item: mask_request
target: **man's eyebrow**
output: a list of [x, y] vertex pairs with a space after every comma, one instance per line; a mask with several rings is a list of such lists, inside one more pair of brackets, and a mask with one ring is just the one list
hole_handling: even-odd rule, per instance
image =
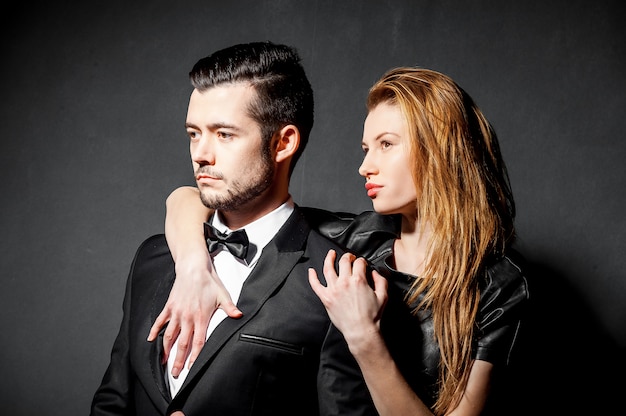
[[[212, 123], [206, 126], [210, 130], [216, 130], [221, 128], [225, 128], [231, 130], [237, 131], [241, 131], [241, 129], [235, 125], [224, 122], [219, 122], [215, 123]], [[185, 128], [188, 128], [199, 129], [199, 127], [193, 123], [187, 122], [185, 124]]]

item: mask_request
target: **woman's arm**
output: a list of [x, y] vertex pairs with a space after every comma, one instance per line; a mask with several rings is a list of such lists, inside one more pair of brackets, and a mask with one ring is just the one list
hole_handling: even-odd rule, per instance
[[[374, 290], [369, 286], [366, 277], [366, 261], [349, 253], [343, 255], [339, 262], [339, 274], [335, 271], [334, 264], [336, 256], [335, 251], [330, 251], [325, 260], [323, 272], [328, 285], [322, 286], [314, 269], [309, 269], [309, 280], [313, 289], [324, 305], [334, 325], [342, 332], [351, 351], [359, 365], [375, 405], [380, 415], [429, 415], [433, 414], [410, 387], [400, 372], [390, 353], [380, 332], [380, 319], [387, 300], [387, 280], [376, 272], [373, 272]], [[468, 385], [459, 405], [448, 414], [458, 416], [479, 415], [484, 406], [488, 393], [492, 364], [482, 361], [476, 361], [473, 366]]]
[[212, 212], [201, 203], [196, 187], [182, 187], [173, 191], [166, 201], [166, 213], [165, 230], [167, 241], [175, 263], [176, 279], [164, 309], [157, 318], [150, 331], [147, 341], [154, 341], [163, 326], [169, 322], [163, 338], [164, 356], [162, 360], [166, 361], [174, 343], [178, 337], [178, 347], [172, 373], [175, 377], [179, 375], [188, 354], [190, 367], [196, 359], [206, 340], [206, 332], [210, 319], [217, 308], [222, 308], [231, 318], [238, 318], [243, 315], [237, 308], [214, 270], [205, 241], [203, 224]]

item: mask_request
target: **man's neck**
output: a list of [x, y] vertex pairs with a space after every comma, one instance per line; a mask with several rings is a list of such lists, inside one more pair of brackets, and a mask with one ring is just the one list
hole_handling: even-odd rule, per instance
[[227, 226], [231, 230], [236, 230], [242, 228], [251, 223], [263, 217], [276, 209], [289, 200], [290, 196], [288, 193], [284, 198], [275, 200], [270, 203], [262, 204], [257, 201], [252, 202], [235, 210], [227, 211], [218, 210], [217, 212], [223, 224]]

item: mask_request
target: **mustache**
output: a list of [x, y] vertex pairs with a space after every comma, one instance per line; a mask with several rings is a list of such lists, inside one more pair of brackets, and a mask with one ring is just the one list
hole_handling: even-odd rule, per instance
[[195, 172], [195, 177], [198, 177], [198, 175], [205, 175], [210, 176], [217, 179], [223, 179], [224, 177], [222, 173], [216, 170], [215, 170], [209, 166], [200, 166]]

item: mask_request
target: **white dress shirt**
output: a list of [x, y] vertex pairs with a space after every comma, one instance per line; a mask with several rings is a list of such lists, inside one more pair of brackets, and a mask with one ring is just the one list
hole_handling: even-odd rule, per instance
[[[221, 248], [211, 255], [212, 260], [216, 271], [235, 304], [237, 303], [244, 282], [257, 263], [263, 249], [273, 238], [295, 209], [293, 201], [290, 197], [289, 200], [270, 213], [244, 227], [250, 243], [246, 260], [241, 260], [234, 256], [226, 248]], [[187, 358], [183, 369], [178, 377], [174, 378], [170, 372], [175, 359], [178, 341], [174, 343], [169, 356], [166, 371], [167, 380], [172, 398], [176, 395], [183, 383], [189, 371]], [[207, 331], [207, 339], [220, 322], [228, 316], [223, 310], [217, 309], [211, 319]], [[213, 215], [211, 223], [219, 232], [232, 232], [220, 220], [219, 215]]]

